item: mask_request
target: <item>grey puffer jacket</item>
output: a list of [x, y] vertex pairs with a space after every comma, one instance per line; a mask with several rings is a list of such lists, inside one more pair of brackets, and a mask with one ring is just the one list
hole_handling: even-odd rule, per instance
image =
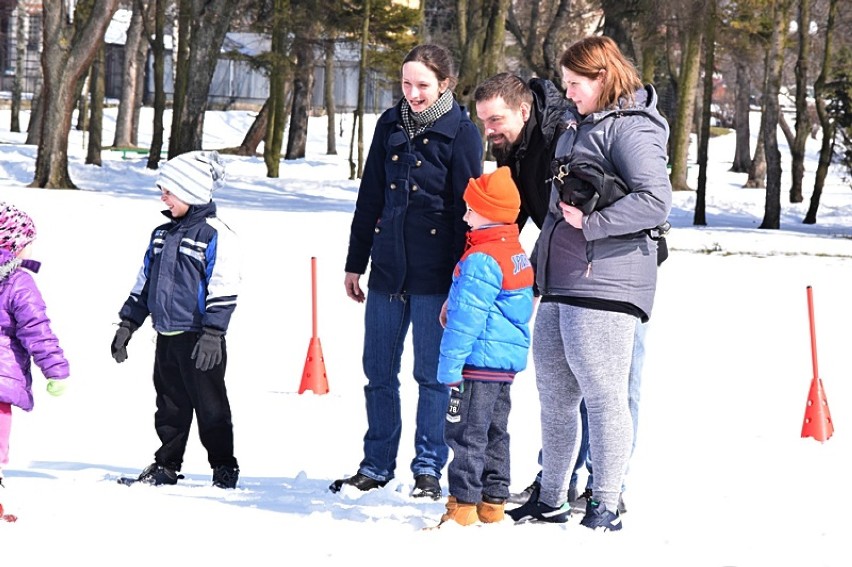
[[621, 101], [618, 108], [605, 110], [581, 117], [573, 106], [568, 112], [568, 126], [557, 144], [556, 157], [571, 156], [571, 160], [594, 161], [606, 171], [620, 177], [628, 187], [628, 194], [607, 207], [584, 216], [582, 231], [565, 222], [559, 204], [559, 191], [552, 187], [548, 212], [533, 254], [538, 292], [544, 296], [557, 296], [628, 303], [643, 311], [645, 321], [651, 314], [656, 286], [657, 262], [657, 244], [643, 231], [665, 222], [671, 209], [671, 188], [666, 167], [667, 161], [666, 145], [669, 131], [668, 125], [657, 109], [657, 96], [651, 85], [635, 92], [635, 99], [630, 106]]

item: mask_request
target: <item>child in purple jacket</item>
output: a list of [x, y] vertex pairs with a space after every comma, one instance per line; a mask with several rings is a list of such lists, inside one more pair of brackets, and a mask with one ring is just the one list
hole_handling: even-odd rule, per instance
[[12, 405], [29, 412], [33, 407], [31, 361], [35, 361], [47, 381], [47, 392], [57, 397], [63, 393], [66, 385], [64, 379], [69, 376], [69, 365], [51, 328], [44, 301], [32, 276], [28, 271], [38, 272], [41, 263], [27, 258], [29, 246], [36, 236], [35, 225], [28, 215], [11, 205], [0, 202], [0, 330], [0, 429], [0, 485], [2, 485], [2, 466], [8, 463]]

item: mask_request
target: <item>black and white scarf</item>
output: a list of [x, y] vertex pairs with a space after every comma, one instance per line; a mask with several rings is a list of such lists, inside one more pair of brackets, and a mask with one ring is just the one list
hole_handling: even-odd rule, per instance
[[438, 119], [452, 109], [454, 98], [451, 90], [447, 89], [432, 105], [423, 111], [418, 113], [412, 111], [408, 101], [404, 98], [401, 110], [402, 120], [407, 132], [412, 139], [424, 131]]

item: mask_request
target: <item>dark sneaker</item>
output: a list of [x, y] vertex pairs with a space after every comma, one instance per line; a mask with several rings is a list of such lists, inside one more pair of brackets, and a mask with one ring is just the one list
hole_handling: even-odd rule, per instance
[[586, 488], [583, 493], [577, 494], [576, 488], [569, 488], [568, 497], [568, 501], [573, 509], [576, 511], [585, 511], [588, 503], [592, 498], [592, 488]]
[[427, 497], [433, 500], [439, 500], [442, 496], [442, 491], [437, 477], [427, 474], [415, 475], [415, 485], [410, 495], [415, 498], [422, 498]]
[[213, 468], [212, 485], [219, 488], [226, 489], [235, 489], [239, 478], [239, 468], [225, 465], [218, 465]]
[[340, 491], [344, 485], [350, 485], [362, 491], [368, 491], [376, 488], [380, 488], [386, 485], [388, 481], [381, 481], [373, 479], [360, 473], [358, 473], [350, 477], [336, 480], [329, 486], [329, 490], [334, 493], [336, 493]]
[[176, 485], [178, 480], [184, 478], [183, 475], [179, 475], [176, 471], [156, 463], [153, 463], [144, 469], [137, 479], [138, 482], [155, 486], [164, 485]]
[[507, 501], [508, 503], [517, 504], [525, 504], [530, 501], [534, 502], [538, 500], [538, 495], [540, 491], [540, 483], [536, 479], [533, 483], [521, 492], [517, 493], [511, 493]]
[[505, 512], [517, 523], [534, 522], [560, 523], [564, 523], [568, 522], [571, 511], [569, 503], [565, 503], [557, 508], [552, 507], [536, 499], [535, 501], [531, 500], [519, 507]]
[[590, 499], [587, 504], [586, 513], [580, 524], [594, 530], [600, 529], [604, 531], [617, 531], [622, 529], [621, 519], [617, 510], [615, 512], [609, 511], [603, 503]]

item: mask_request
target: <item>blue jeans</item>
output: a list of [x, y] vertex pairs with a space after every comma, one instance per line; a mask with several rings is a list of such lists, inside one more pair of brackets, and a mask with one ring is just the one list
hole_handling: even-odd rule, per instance
[[510, 391], [511, 383], [496, 382], [465, 381], [459, 389], [453, 389], [451, 396], [458, 404], [456, 412], [447, 414], [445, 429], [446, 439], [453, 452], [453, 457], [448, 466], [449, 493], [460, 502], [479, 503], [485, 495], [491, 499], [504, 501], [509, 497], [510, 465], [508, 418], [511, 407]]
[[[644, 343], [647, 331], [647, 323], [643, 323], [637, 319], [631, 365], [628, 383], [628, 403], [633, 425], [633, 444], [631, 450], [631, 456], [635, 449], [638, 427], [638, 418], [642, 373], [645, 356], [645, 348]], [[593, 479], [593, 469], [589, 446], [588, 421], [585, 403], [581, 402], [580, 409], [582, 424], [582, 436], [578, 456], [571, 475], [570, 486], [575, 487], [577, 483], [579, 471], [585, 466], [589, 474], [587, 479], [586, 488], [591, 490]], [[537, 481], [541, 483], [541, 472], [537, 477]], [[541, 465], [541, 452], [539, 452], [538, 461]], [[628, 472], [625, 470], [625, 479]], [[623, 483], [622, 490], [626, 487]]]
[[409, 328], [411, 326], [414, 358], [413, 375], [419, 386], [414, 446], [415, 456], [411, 464], [411, 470], [414, 475], [426, 474], [441, 478], [441, 472], [447, 462], [449, 450], [444, 439], [444, 421], [449, 399], [449, 388], [437, 381], [437, 366], [443, 329], [438, 320], [446, 295], [390, 295], [370, 291], [366, 303], [363, 367], [368, 383], [364, 388], [368, 423], [368, 429], [364, 437], [364, 458], [359, 466], [359, 472], [375, 480], [386, 481], [394, 477], [402, 424], [399, 374], [404, 343]]

